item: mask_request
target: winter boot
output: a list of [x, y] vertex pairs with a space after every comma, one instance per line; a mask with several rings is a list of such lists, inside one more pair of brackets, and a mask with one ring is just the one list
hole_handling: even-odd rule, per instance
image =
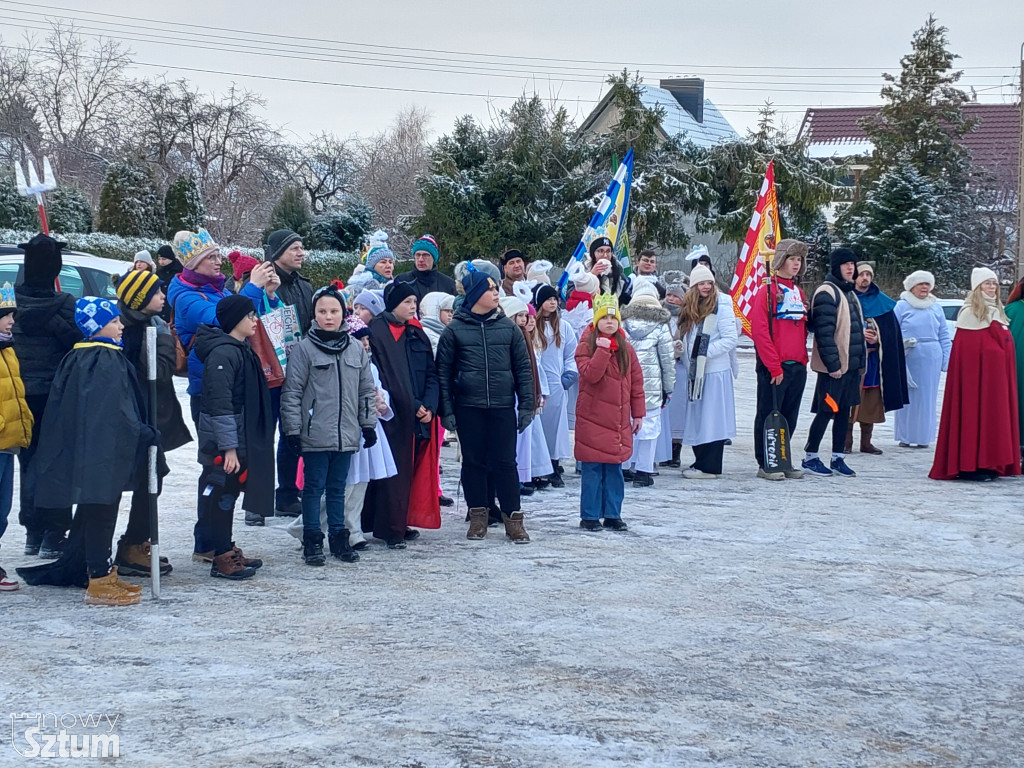
[[359, 554], [352, 550], [349, 544], [349, 533], [347, 529], [344, 529], [336, 533], [330, 533], [328, 537], [330, 551], [333, 556], [345, 562], [352, 563], [357, 562], [360, 558]]
[[[151, 545], [148, 541], [137, 544], [127, 544], [123, 537], [118, 543], [117, 552], [114, 562], [122, 575], [138, 577], [151, 577]], [[160, 576], [166, 576], [173, 570], [166, 558], [160, 557]]]
[[884, 451], [872, 445], [871, 441], [874, 424], [863, 424], [862, 422], [861, 427], [860, 452], [873, 455], [882, 455]]
[[214, 557], [211, 567], [211, 577], [226, 578], [230, 580], [242, 580], [250, 578], [255, 575], [255, 569], [250, 567], [246, 567], [234, 550], [229, 550], [221, 555]]
[[502, 514], [505, 531], [507, 537], [517, 544], [524, 544], [530, 542], [530, 538], [525, 530], [524, 523], [524, 516], [522, 512], [514, 512], [509, 515]]
[[142, 590], [142, 586], [129, 583], [124, 581], [119, 578], [118, 567], [114, 565], [111, 572], [114, 574], [118, 585], [127, 592], [135, 594], [141, 594]]
[[564, 487], [564, 481], [562, 478], [558, 461], [554, 460], [553, 459], [552, 464], [553, 471], [549, 478], [552, 488], [560, 488]]
[[232, 550], [238, 557], [244, 566], [255, 570], [261, 568], [263, 564], [262, 560], [258, 558], [252, 558], [246, 557], [241, 549], [232, 542]]
[[681, 468], [681, 455], [682, 443], [672, 443], [672, 457], [670, 460], [660, 463], [659, 466], [670, 468]]
[[43, 534], [38, 532], [26, 532], [26, 541], [24, 551], [24, 555], [29, 556], [38, 556], [43, 537]]
[[245, 513], [244, 521], [247, 526], [261, 527], [265, 526], [265, 520], [263, 516], [247, 510]]
[[847, 456], [852, 453], [853, 445], [853, 433], [855, 422], [851, 420], [848, 425], [847, 434], [845, 439], [844, 452]]
[[633, 487], [650, 487], [654, 485], [654, 480], [652, 474], [647, 472], [638, 470], [634, 473]]
[[322, 532], [308, 531], [303, 531], [303, 559], [305, 564], [313, 566], [325, 566], [325, 558], [323, 550], [323, 542], [324, 536]]
[[38, 552], [38, 556], [43, 559], [56, 559], [60, 558], [64, 551], [67, 540], [61, 532], [47, 532], [44, 536]]
[[470, 525], [467, 534], [467, 539], [472, 540], [481, 540], [485, 538], [487, 532], [488, 508], [485, 507], [469, 508]]
[[138, 592], [126, 590], [126, 585], [118, 580], [116, 568], [104, 577], [90, 578], [84, 602], [89, 605], [123, 606], [141, 603], [141, 587]]

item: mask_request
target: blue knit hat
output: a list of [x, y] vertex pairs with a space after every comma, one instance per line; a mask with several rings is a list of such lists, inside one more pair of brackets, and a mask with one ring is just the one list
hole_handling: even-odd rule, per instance
[[439, 258], [439, 249], [435, 238], [429, 234], [425, 234], [412, 244], [411, 252], [414, 256], [417, 251], [424, 251], [430, 253], [433, 259], [435, 266]]
[[97, 334], [112, 320], [121, 315], [116, 303], [104, 298], [94, 297], [84, 297], [77, 300], [75, 304], [75, 322], [87, 340]]
[[367, 254], [366, 261], [366, 269], [373, 270], [376, 265], [380, 260], [387, 259], [395, 260], [393, 252], [385, 246], [381, 246], [373, 249]]
[[470, 310], [473, 308], [482, 295], [493, 287], [497, 287], [497, 283], [491, 276], [480, 270], [472, 269], [463, 279], [462, 284], [465, 293], [465, 297], [463, 306]]

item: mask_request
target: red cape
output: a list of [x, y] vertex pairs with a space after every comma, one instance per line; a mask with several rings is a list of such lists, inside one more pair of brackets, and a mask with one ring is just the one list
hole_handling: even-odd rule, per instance
[[988, 328], [981, 330], [957, 329], [948, 368], [939, 432], [934, 461], [929, 477], [933, 479], [955, 479], [960, 472], [971, 472], [984, 469], [1006, 476], [1021, 475], [1021, 451], [1019, 431], [1015, 352], [1013, 339], [1008, 329], [998, 323], [992, 323]]
[[407, 522], [407, 526], [429, 529], [437, 529], [441, 527], [438, 468], [440, 444], [439, 433], [439, 422], [435, 417], [431, 426], [431, 440], [420, 440], [416, 453]]

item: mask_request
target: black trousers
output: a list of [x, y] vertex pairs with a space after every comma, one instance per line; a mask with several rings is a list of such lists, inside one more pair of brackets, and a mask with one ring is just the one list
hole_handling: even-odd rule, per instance
[[705, 473], [718, 475], [722, 473], [723, 457], [725, 444], [725, 440], [718, 440], [692, 447], [695, 458], [693, 467]]
[[86, 568], [90, 578], [100, 578], [107, 575], [110, 569], [112, 541], [118, 514], [119, 502], [111, 504], [78, 504], [76, 514], [82, 518]]
[[70, 528], [72, 516], [72, 508], [37, 508], [27, 480], [31, 464], [38, 447], [40, 431], [48, 399], [48, 395], [26, 395], [26, 402], [33, 416], [34, 422], [30, 445], [19, 452], [20, 481], [19, 502], [19, 522], [25, 527], [28, 534], [34, 537], [46, 537], [48, 544], [58, 542]]
[[281, 387], [270, 389], [272, 414], [278, 425], [278, 442], [276, 454], [277, 478], [277, 487], [275, 493], [275, 505], [277, 509], [283, 508], [300, 500], [300, 493], [296, 484], [299, 456], [290, 449], [283, 433], [283, 425], [280, 420], [280, 411]]
[[[799, 363], [792, 362], [783, 364], [783, 381], [776, 386], [779, 410], [789, 425], [790, 445], [797, 425], [800, 407], [807, 377], [807, 367]], [[764, 423], [773, 409], [773, 396], [770, 371], [758, 359], [756, 365], [757, 392], [756, 397], [756, 411], [754, 423], [754, 441], [755, 457], [762, 470], [765, 466], [764, 453]]]
[[[849, 371], [839, 379], [834, 380], [827, 374], [819, 373], [815, 394], [815, 401], [816, 414], [810, 426], [805, 450], [809, 453], [818, 453], [821, 441], [830, 421], [832, 421], [832, 454], [843, 454], [845, 450], [845, 443], [852, 405], [859, 403], [859, 371]], [[839, 407], [838, 413], [834, 413], [824, 400], [826, 393], [831, 394], [833, 399]]]
[[[123, 536], [124, 543], [131, 545], [140, 544], [149, 540], [151, 535], [150, 526], [148, 477], [146, 472], [139, 472], [132, 489], [132, 496], [127, 527]], [[162, 488], [162, 478], [158, 478], [158, 496]]]
[[497, 497], [500, 510], [507, 515], [520, 510], [519, 482], [516, 461], [517, 415], [515, 408], [483, 408], [461, 407], [456, 405], [455, 414], [463, 458], [461, 478], [467, 504], [470, 508], [489, 507], [493, 497], [488, 489], [488, 479], [492, 484], [493, 492]]
[[215, 556], [223, 554], [232, 549], [232, 521], [235, 503], [242, 490], [238, 474], [227, 475], [219, 466], [204, 466], [199, 482], [198, 521], [195, 530], [195, 552], [213, 551]]

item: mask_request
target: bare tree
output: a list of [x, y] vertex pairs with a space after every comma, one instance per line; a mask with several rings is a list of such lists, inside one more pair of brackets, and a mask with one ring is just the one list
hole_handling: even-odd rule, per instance
[[317, 135], [305, 143], [295, 148], [293, 163], [293, 181], [308, 194], [311, 208], [314, 214], [326, 212], [332, 201], [355, 188], [357, 169], [357, 148], [353, 140], [344, 140], [326, 132]]
[[391, 248], [398, 254], [404, 255], [412, 241], [405, 229], [407, 223], [422, 213], [422, 202], [416, 182], [419, 175], [426, 171], [429, 163], [429, 153], [427, 142], [430, 115], [424, 108], [410, 107], [400, 112], [390, 128], [365, 140], [361, 148], [361, 169], [359, 189], [375, 211], [375, 224], [389, 231]]
[[25, 150], [38, 155], [42, 142], [42, 131], [36, 118], [36, 110], [32, 103], [29, 88], [30, 65], [27, 53], [20, 49], [0, 48], [0, 162], [6, 171], [13, 163], [23, 161]]

